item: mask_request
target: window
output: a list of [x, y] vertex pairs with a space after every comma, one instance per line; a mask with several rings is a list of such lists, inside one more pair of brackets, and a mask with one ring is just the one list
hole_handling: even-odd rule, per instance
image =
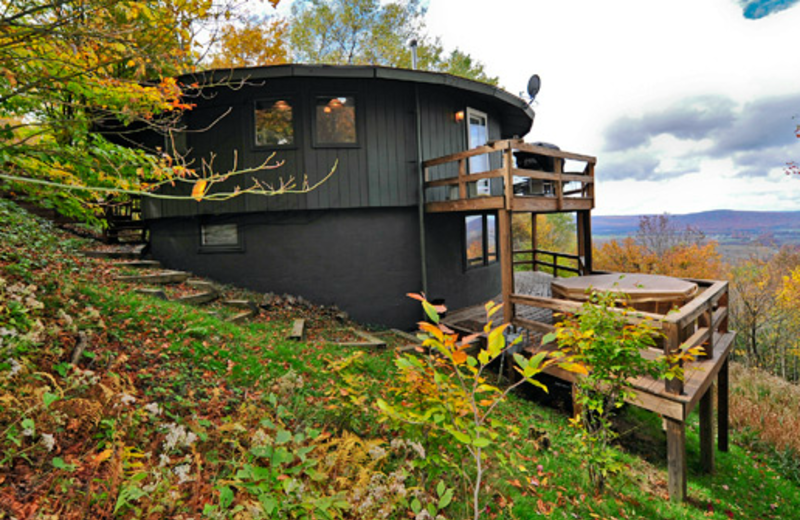
[[255, 145], [268, 147], [283, 146], [290, 146], [294, 144], [293, 112], [290, 99], [271, 99], [269, 100], [258, 100], [255, 104]]
[[[470, 149], [487, 144], [489, 139], [488, 134], [488, 118], [485, 113], [469, 108], [468, 107], [467, 114], [468, 149]], [[483, 154], [469, 158], [469, 173], [472, 174], [486, 172], [490, 170], [489, 154]], [[490, 195], [490, 179], [482, 179], [476, 183], [476, 195]]]
[[493, 215], [470, 215], [465, 217], [465, 230], [466, 264], [467, 268], [482, 266], [490, 264], [498, 261], [496, 217]]
[[213, 250], [226, 249], [228, 250], [241, 248], [238, 225], [234, 223], [228, 224], [202, 224], [200, 230], [200, 243], [201, 249], [208, 249]]
[[320, 96], [316, 98], [315, 115], [315, 145], [357, 145], [356, 120], [356, 109], [355, 96]]

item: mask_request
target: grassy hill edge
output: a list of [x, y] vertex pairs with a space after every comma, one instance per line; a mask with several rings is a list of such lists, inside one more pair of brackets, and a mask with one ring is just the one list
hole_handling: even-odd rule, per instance
[[[0, 483], [0, 518], [354, 518], [466, 518], [470, 493], [458, 473], [470, 470], [451, 440], [386, 420], [373, 404], [378, 397], [393, 399], [392, 389], [401, 387], [392, 362], [403, 339], [386, 334], [390, 349], [379, 351], [334, 346], [328, 339], [346, 335], [349, 327], [321, 308], [274, 307], [245, 325], [230, 324], [202, 309], [133, 294], [130, 286], [112, 280], [117, 271], [111, 262], [84, 258], [78, 251], [90, 244], [58, 231], [8, 201], [0, 200]], [[490, 447], [485, 518], [663, 518], [667, 519], [732, 518], [792, 518], [800, 508], [800, 488], [787, 469], [797, 466], [735, 444], [729, 454], [718, 453], [716, 475], [700, 475], [696, 425], [689, 426], [690, 503], [676, 505], [665, 500], [664, 440], [659, 419], [640, 411], [628, 411], [622, 423], [630, 430], [617, 454], [627, 469], [612, 479], [609, 494], [594, 496], [576, 449], [573, 433], [564, 414], [515, 396], [499, 409], [502, 420], [510, 425], [507, 436]], [[308, 339], [302, 343], [286, 339], [294, 316], [308, 319]], [[745, 427], [733, 440], [750, 446], [764, 444], [758, 431]], [[793, 453], [788, 445], [774, 454]]]

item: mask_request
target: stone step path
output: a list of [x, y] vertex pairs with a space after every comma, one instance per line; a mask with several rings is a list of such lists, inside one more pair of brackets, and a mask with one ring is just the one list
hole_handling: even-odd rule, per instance
[[167, 270], [151, 274], [133, 275], [128, 275], [116, 276], [114, 279], [118, 281], [126, 282], [156, 284], [168, 284], [185, 282], [191, 275], [191, 273], [180, 271], [175, 271]]
[[226, 319], [226, 321], [234, 323], [240, 323], [252, 317], [256, 316], [260, 313], [260, 309], [255, 302], [248, 300], [224, 300], [222, 303], [230, 307], [241, 309], [244, 311]]
[[175, 301], [188, 304], [197, 305], [202, 305], [218, 299], [220, 296], [220, 291], [214, 284], [201, 280], [188, 280], [186, 283], [195, 289], [205, 291], [200, 293], [176, 298]]
[[137, 260], [141, 259], [141, 250], [85, 250], [81, 252], [84, 256], [92, 258], [105, 259], [130, 260]]
[[141, 260], [135, 260], [118, 262], [114, 265], [117, 267], [124, 268], [151, 269], [159, 269], [162, 267], [160, 262], [153, 260], [149, 260], [139, 259]]

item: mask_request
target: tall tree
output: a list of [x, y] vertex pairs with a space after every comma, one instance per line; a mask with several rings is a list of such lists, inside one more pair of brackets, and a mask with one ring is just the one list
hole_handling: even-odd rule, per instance
[[292, 59], [297, 62], [335, 64], [367, 64], [411, 68], [411, 57], [408, 45], [413, 38], [418, 42], [419, 69], [445, 72], [489, 83], [496, 84], [498, 79], [487, 75], [483, 64], [457, 49], [449, 53], [444, 52], [440, 39], [426, 36], [424, 20], [425, 11], [419, 0], [384, 2], [377, 0], [297, 0], [292, 6], [289, 34]]
[[[181, 112], [191, 107], [173, 76], [192, 69], [204, 52], [197, 37], [207, 26], [234, 14], [235, 0], [17, 0], [0, 4], [0, 166], [5, 190], [27, 194], [71, 216], [91, 216], [85, 203], [102, 201], [102, 193], [81, 190], [89, 186], [100, 190], [125, 191], [146, 189], [144, 184], [189, 172], [175, 157], [151, 155], [109, 141], [98, 131], [111, 125], [130, 128], [147, 128], [167, 134], [179, 122]], [[73, 189], [53, 189], [56, 185]]]
[[[211, 53], [209, 64], [210, 68], [225, 68], [248, 67], [281, 64], [289, 61], [288, 52], [288, 21], [274, 13], [268, 14], [253, 14], [248, 12], [239, 17], [240, 19], [227, 21], [220, 29], [216, 44]], [[270, 0], [273, 10], [277, 5], [279, 0]]]
[[787, 379], [797, 380], [800, 376], [798, 372], [798, 333], [800, 329], [800, 263], [800, 248], [785, 246], [769, 260], [753, 258], [735, 267], [731, 274], [731, 326], [738, 332], [736, 358], [741, 362], [768, 370]]

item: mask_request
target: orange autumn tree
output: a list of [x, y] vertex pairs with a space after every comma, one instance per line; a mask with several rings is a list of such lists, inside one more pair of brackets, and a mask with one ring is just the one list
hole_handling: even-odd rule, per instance
[[692, 227], [682, 228], [675, 225], [667, 215], [641, 217], [637, 237], [628, 237], [620, 241], [612, 240], [603, 244], [594, 250], [594, 265], [596, 269], [619, 272], [633, 272], [693, 278], [716, 279], [723, 277], [725, 269], [715, 241], [707, 241], [702, 233]]
[[800, 247], [785, 246], [769, 259], [753, 258], [738, 264], [731, 271], [730, 283], [731, 293], [731, 327], [737, 331], [735, 359], [743, 364], [764, 369], [791, 381], [800, 380], [800, 292]]
[[[210, 67], [215, 69], [224, 68], [251, 67], [282, 64], [289, 62], [287, 45], [288, 29], [288, 22], [284, 19], [268, 16], [249, 16], [244, 21], [227, 23], [222, 27], [219, 37], [218, 47], [211, 55]], [[277, 5], [278, 0], [270, 0], [273, 7]]]

